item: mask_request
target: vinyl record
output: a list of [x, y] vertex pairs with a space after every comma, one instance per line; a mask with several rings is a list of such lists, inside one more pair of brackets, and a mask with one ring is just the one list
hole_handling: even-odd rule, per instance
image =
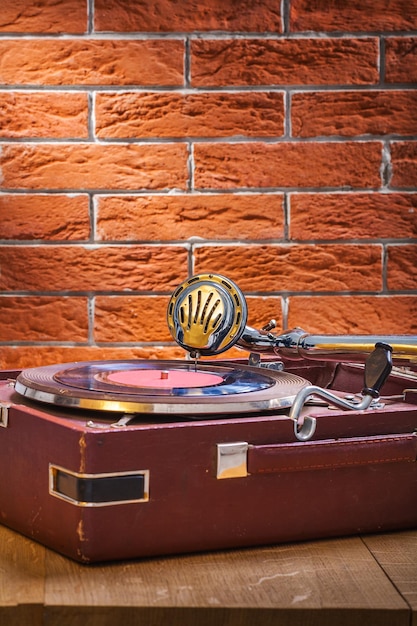
[[305, 379], [290, 373], [259, 367], [254, 367], [226, 362], [213, 362], [129, 360], [125, 361], [101, 361], [70, 363], [27, 369], [19, 374], [14, 388], [21, 395], [40, 402], [62, 407], [133, 413], [151, 413], [179, 415], [190, 418], [202, 418], [211, 414], [242, 413], [278, 409], [290, 406], [297, 392], [308, 383]]

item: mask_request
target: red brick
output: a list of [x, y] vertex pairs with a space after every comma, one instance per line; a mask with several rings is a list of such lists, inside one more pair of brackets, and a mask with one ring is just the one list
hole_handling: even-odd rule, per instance
[[302, 38], [304, 39], [277, 39], [193, 40], [191, 44], [191, 86], [274, 85], [286, 85], [375, 84], [378, 80], [378, 43], [376, 38], [354, 39]]
[[102, 240], [139, 241], [161, 241], [186, 240], [192, 238], [232, 240], [258, 240], [284, 237], [283, 194], [229, 194], [205, 195], [162, 195], [140, 196], [109, 196], [99, 197], [97, 201], [97, 237]]
[[184, 137], [224, 137], [237, 135], [248, 136], [278, 136], [283, 135], [284, 106], [282, 93], [216, 93], [194, 94], [162, 93], [140, 93], [96, 94], [96, 132], [98, 137], [106, 138], [153, 137], [167, 138]]
[[0, 280], [0, 289], [7, 291], [127, 291], [135, 290], [156, 291], [173, 290], [182, 280], [188, 269], [187, 252], [184, 248], [172, 246], [134, 246], [124, 247], [102, 246], [62, 246], [0, 246], [0, 262], [2, 269]]
[[172, 340], [166, 321], [167, 308], [170, 297], [132, 296], [97, 296], [95, 300], [94, 327], [94, 338], [97, 343], [126, 342], [168, 342]]
[[387, 277], [387, 283], [388, 289], [396, 291], [417, 290], [417, 244], [411, 244], [409, 245], [392, 245], [388, 246]]
[[64, 341], [79, 342], [85, 342], [88, 338], [87, 298], [75, 297], [69, 298], [13, 296], [9, 297], [3, 296], [0, 300], [0, 341], [9, 342], [19, 341], [26, 342]]
[[59, 363], [68, 363], [81, 361], [144, 359], [163, 359], [184, 358], [186, 352], [177, 346], [150, 346], [136, 347], [114, 347], [80, 346], [75, 347], [65, 346], [0, 346], [0, 366], [2, 370], [36, 367]]
[[391, 184], [393, 187], [404, 188], [412, 188], [417, 186], [417, 141], [402, 142], [393, 142], [391, 146], [391, 159], [393, 176], [392, 174]]
[[64, 93], [33, 93], [1, 92], [0, 97], [0, 136], [13, 138], [32, 137], [55, 138], [88, 138], [88, 103], [86, 94]]
[[[154, 342], [167, 342], [173, 341], [166, 322], [167, 307], [170, 297], [146, 296], [97, 296], [95, 299], [94, 338], [97, 343]], [[260, 329], [272, 319], [276, 319], [278, 326], [282, 322], [282, 302], [280, 297], [247, 297], [248, 311], [248, 324]]]
[[343, 136], [351, 136], [368, 134], [381, 135], [386, 134], [409, 135], [417, 134], [417, 125], [415, 113], [417, 109], [417, 91], [384, 91], [354, 92], [345, 91], [341, 92], [300, 93], [292, 95], [291, 112], [292, 135], [296, 137], [309, 137], [334, 135]]
[[261, 329], [272, 320], [276, 320], [276, 327], [272, 332], [278, 332], [282, 330], [283, 310], [283, 302], [281, 297], [267, 296], [263, 297], [257, 296], [250, 296], [246, 298], [248, 310], [248, 325], [257, 329]]
[[321, 193], [309, 194], [295, 194], [290, 195], [290, 238], [297, 240], [337, 240], [396, 238], [401, 239], [417, 237], [417, 194], [382, 193], [352, 193], [330, 194]]
[[55, 194], [51, 195], [22, 194], [16, 195], [4, 194], [0, 196], [0, 239], [37, 240], [88, 240], [90, 235], [89, 200], [87, 195], [81, 195], [68, 196]]
[[234, 0], [212, 0], [208, 3], [180, 0], [173, 3], [169, 0], [153, 0], [151, 3], [147, 0], [95, 0], [95, 30], [131, 32], [173, 32], [216, 31], [281, 32], [282, 28], [280, 10], [280, 3], [273, 0], [240, 0], [238, 8]]
[[0, 164], [3, 174], [3, 186], [8, 188], [47, 189], [83, 189], [164, 189], [175, 188], [186, 189], [188, 174], [187, 163], [188, 153], [186, 144], [122, 145], [78, 144], [16, 144], [4, 144], [0, 159]]
[[295, 31], [339, 31], [343, 32], [368, 31], [391, 31], [414, 30], [417, 22], [417, 0], [351, 0], [347, 2], [330, 2], [326, 0], [292, 0], [290, 11], [290, 30]]
[[380, 187], [380, 171], [382, 146], [379, 142], [357, 143], [353, 142], [315, 143], [292, 143], [284, 142], [275, 144], [261, 143], [208, 143], [196, 144], [194, 148], [195, 168], [195, 187], [203, 189], [263, 188], [286, 187]]
[[373, 290], [381, 290], [382, 249], [380, 245], [331, 244], [315, 245], [255, 245], [242, 247], [234, 246], [203, 246], [195, 249], [195, 273], [206, 272], [217, 272], [226, 276], [237, 283], [242, 290], [250, 292], [258, 291], [279, 293], [283, 291], [294, 292], [305, 291], [312, 292], [335, 291], [362, 291], [365, 285], [371, 285]]
[[0, 69], [0, 80], [3, 84], [54, 85], [128, 85], [183, 86], [184, 45], [183, 41], [155, 40], [138, 41], [132, 40], [28, 39], [0, 40], [0, 57], [2, 61]]
[[417, 81], [417, 37], [411, 37], [393, 38], [395, 37], [386, 39], [386, 61], [385, 78], [388, 83], [410, 83], [415, 85]]
[[290, 297], [289, 304], [288, 324], [289, 328], [302, 327], [309, 333], [332, 334], [364, 334], [369, 335], [384, 334], [417, 334], [417, 296], [358, 296], [298, 296]]
[[87, 29], [87, 0], [46, 0], [38, 0], [34, 3], [27, 0], [2, 0], [0, 15], [0, 32], [5, 33], [85, 33]]

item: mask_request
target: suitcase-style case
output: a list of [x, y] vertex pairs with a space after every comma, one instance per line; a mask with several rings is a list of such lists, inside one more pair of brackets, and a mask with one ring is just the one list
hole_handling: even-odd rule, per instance
[[[105, 415], [99, 411], [73, 410], [36, 403], [17, 394], [13, 385], [17, 372], [3, 372], [0, 387], [1, 426], [0, 431], [0, 522], [67, 556], [84, 563], [233, 548], [414, 527], [417, 523], [417, 391], [406, 375], [392, 374], [382, 391], [383, 397], [374, 409], [351, 411], [325, 406], [309, 406], [302, 410], [316, 417], [316, 431], [310, 441], [298, 441], [294, 435], [294, 426], [286, 410], [240, 415], [223, 414], [220, 402], [218, 415], [207, 417], [141, 415], [134, 419]], [[360, 365], [317, 363], [292, 365], [292, 371], [314, 383], [352, 394], [361, 389], [363, 374]]]

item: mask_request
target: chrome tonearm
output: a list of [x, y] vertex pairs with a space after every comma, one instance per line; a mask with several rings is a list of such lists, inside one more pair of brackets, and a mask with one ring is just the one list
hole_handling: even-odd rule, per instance
[[260, 355], [276, 355], [288, 360], [321, 360], [345, 362], [365, 362], [364, 386], [361, 393], [362, 399], [359, 403], [343, 399], [325, 389], [312, 385], [303, 388], [296, 396], [288, 417], [293, 420], [295, 437], [301, 441], [310, 440], [316, 429], [316, 418], [302, 415], [302, 409], [312, 396], [317, 396], [329, 403], [348, 410], [365, 410], [378, 398], [380, 389], [391, 372], [392, 363], [417, 368], [417, 337], [405, 335], [311, 335], [298, 328], [277, 335], [270, 332], [276, 326], [273, 321], [260, 330], [247, 326], [247, 307], [245, 299], [239, 288], [229, 279], [217, 274], [201, 274], [193, 277], [181, 284], [172, 295], [168, 306], [167, 319], [169, 328], [174, 340], [195, 358], [219, 354], [235, 346], [251, 353], [250, 362], [257, 362]]
[[194, 357], [217, 355], [234, 346], [252, 353], [269, 356], [276, 355], [288, 360], [319, 360], [353, 362], [364, 362], [374, 349], [375, 343], [382, 343], [391, 345], [393, 363], [399, 365], [417, 366], [417, 336], [403, 335], [312, 335], [299, 328], [286, 331], [282, 335], [273, 334], [271, 330], [275, 324], [272, 320], [264, 329], [258, 330], [247, 325], [247, 306], [245, 298], [239, 288], [229, 279], [217, 274], [201, 274], [188, 279], [175, 290], [168, 305], [168, 325], [174, 340]]
[[239, 348], [244, 349], [252, 353], [259, 353], [269, 355], [274, 354], [289, 360], [321, 360], [345, 362], [364, 362], [371, 353], [376, 343], [383, 343], [391, 345], [393, 362], [397, 365], [417, 366], [417, 336], [407, 335], [312, 335], [299, 328], [287, 331], [280, 335], [267, 334], [247, 326], [236, 344]]

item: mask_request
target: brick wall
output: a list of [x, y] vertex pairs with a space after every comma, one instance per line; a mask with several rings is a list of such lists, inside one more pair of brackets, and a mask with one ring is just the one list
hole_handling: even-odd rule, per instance
[[351, 333], [417, 333], [417, 0], [202, 0], [38, 0], [2, 0], [0, 11], [0, 130], [1, 134], [0, 257], [0, 366], [8, 368], [92, 358], [171, 357], [184, 354], [170, 339], [165, 320], [166, 305], [172, 290], [192, 273], [218, 271], [236, 281], [247, 295], [251, 325], [262, 325], [274, 316], [280, 329], [299, 325], [312, 332]]

